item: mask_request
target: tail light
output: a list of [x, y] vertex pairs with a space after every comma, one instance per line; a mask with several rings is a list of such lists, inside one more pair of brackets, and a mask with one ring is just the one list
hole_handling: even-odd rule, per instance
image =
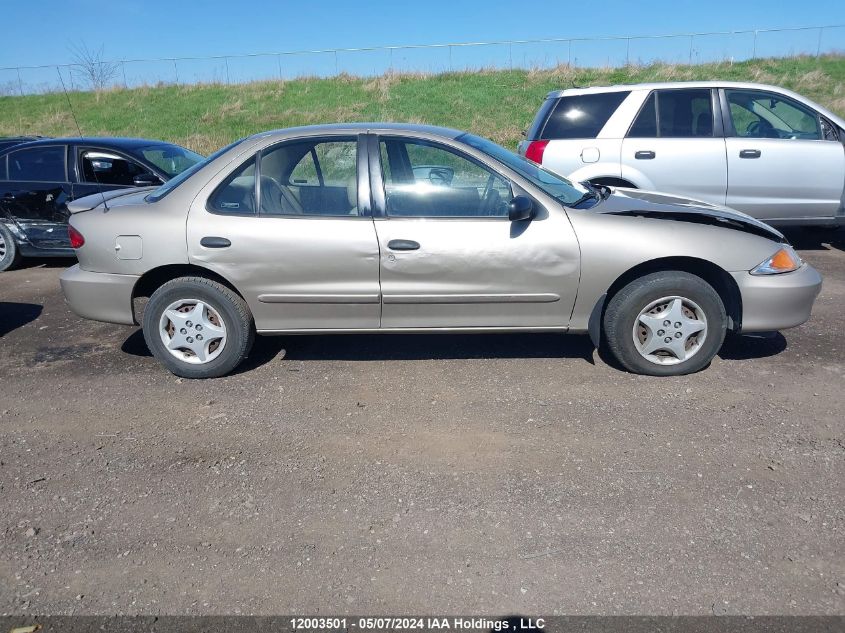
[[68, 225], [68, 233], [70, 241], [71, 247], [74, 249], [78, 249], [82, 247], [85, 243], [85, 239], [83, 235], [77, 230], [72, 226]]
[[542, 164], [544, 152], [549, 142], [548, 140], [539, 140], [530, 142], [526, 150], [525, 157], [534, 162], [540, 164]]

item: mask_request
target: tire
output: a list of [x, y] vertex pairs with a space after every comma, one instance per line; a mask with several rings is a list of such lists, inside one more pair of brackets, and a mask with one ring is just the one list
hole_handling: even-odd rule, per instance
[[247, 356], [253, 344], [255, 332], [253, 318], [245, 301], [231, 289], [219, 283], [203, 277], [183, 277], [165, 283], [153, 293], [144, 311], [143, 330], [145, 341], [152, 354], [172, 373], [183, 378], [202, 379], [223, 376], [235, 369]]
[[12, 234], [6, 226], [0, 223], [0, 272], [12, 269], [20, 263], [21, 258], [21, 254]]
[[727, 331], [727, 319], [724, 304], [715, 289], [701, 278], [683, 271], [662, 271], [643, 276], [629, 283], [613, 296], [607, 306], [603, 319], [603, 325], [606, 344], [613, 357], [626, 369], [634, 373], [656, 376], [678, 376], [696, 372], [707, 366], [722, 346]]

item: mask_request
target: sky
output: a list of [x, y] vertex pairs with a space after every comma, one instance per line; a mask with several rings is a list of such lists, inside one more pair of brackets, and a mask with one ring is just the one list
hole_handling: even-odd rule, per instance
[[[465, 0], [372, 0], [321, 0], [314, 2], [211, 0], [184, 1], [172, 0], [63, 0], [0, 0], [6, 27], [0, 52], [0, 67], [64, 63], [73, 60], [72, 47], [83, 45], [95, 50], [102, 47], [105, 59], [123, 59], [218, 55], [350, 47], [520, 39], [654, 34], [772, 28], [842, 22], [841, 0], [814, 0], [812, 12], [796, 17], [795, 3], [780, 1], [652, 1], [513, 2]], [[389, 61], [384, 54], [342, 56], [337, 63], [327, 55], [317, 60], [287, 58], [281, 62], [302, 72], [328, 73], [332, 67], [362, 74], [381, 65], [429, 65], [436, 71], [449, 63], [446, 51], [424, 52], [396, 52]], [[569, 55], [560, 48], [507, 50], [503, 47], [482, 51], [456, 50], [454, 65], [503, 64], [508, 56], [522, 63], [539, 65]], [[751, 37], [704, 41], [694, 45], [695, 56], [747, 56], [751, 50]], [[573, 54], [583, 63], [614, 63], [624, 52], [624, 43], [604, 44], [584, 45]], [[816, 49], [816, 32], [767, 37], [761, 44], [762, 53], [793, 48]], [[637, 46], [627, 54], [646, 60], [669, 54], [688, 58], [690, 43], [678, 41]], [[208, 71], [188, 62], [175, 70], [185, 78]], [[827, 36], [845, 42], [845, 28]], [[173, 71], [170, 64], [150, 71], [161, 74]], [[143, 72], [139, 64], [129, 72]], [[279, 64], [279, 60], [267, 59], [268, 64]], [[219, 64], [214, 72], [224, 72]]]

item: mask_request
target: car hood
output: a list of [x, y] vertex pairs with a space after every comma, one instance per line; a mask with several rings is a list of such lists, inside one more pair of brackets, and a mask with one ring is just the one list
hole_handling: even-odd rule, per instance
[[708, 224], [743, 231], [763, 236], [781, 242], [785, 241], [783, 234], [767, 224], [750, 216], [724, 206], [668, 194], [634, 189], [614, 188], [608, 198], [591, 209], [593, 212], [617, 215], [625, 215]]
[[148, 187], [143, 187], [124, 189], [111, 190], [93, 194], [73, 200], [66, 205], [71, 214], [92, 210], [105, 204], [109, 208], [131, 204], [140, 204], [149, 192], [157, 188], [153, 186]]

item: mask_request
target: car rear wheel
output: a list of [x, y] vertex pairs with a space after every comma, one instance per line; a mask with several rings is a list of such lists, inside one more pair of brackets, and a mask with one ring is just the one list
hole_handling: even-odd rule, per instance
[[679, 271], [664, 271], [646, 275], [631, 282], [614, 295], [607, 307], [603, 321], [606, 343], [611, 353], [622, 366], [635, 373], [658, 376], [682, 375], [695, 372], [707, 366], [723, 344], [727, 328], [726, 311], [719, 295], [706, 281], [694, 275]]
[[13, 236], [6, 226], [0, 223], [0, 272], [8, 270], [13, 268], [19, 264], [21, 257], [19, 250]]
[[240, 364], [248, 354], [254, 341], [254, 324], [249, 308], [242, 298], [229, 288], [217, 282], [201, 277], [184, 277], [167, 282], [152, 294], [144, 312], [143, 323], [144, 337], [148, 347], [155, 357], [173, 373], [185, 378], [212, 378], [227, 374]]

